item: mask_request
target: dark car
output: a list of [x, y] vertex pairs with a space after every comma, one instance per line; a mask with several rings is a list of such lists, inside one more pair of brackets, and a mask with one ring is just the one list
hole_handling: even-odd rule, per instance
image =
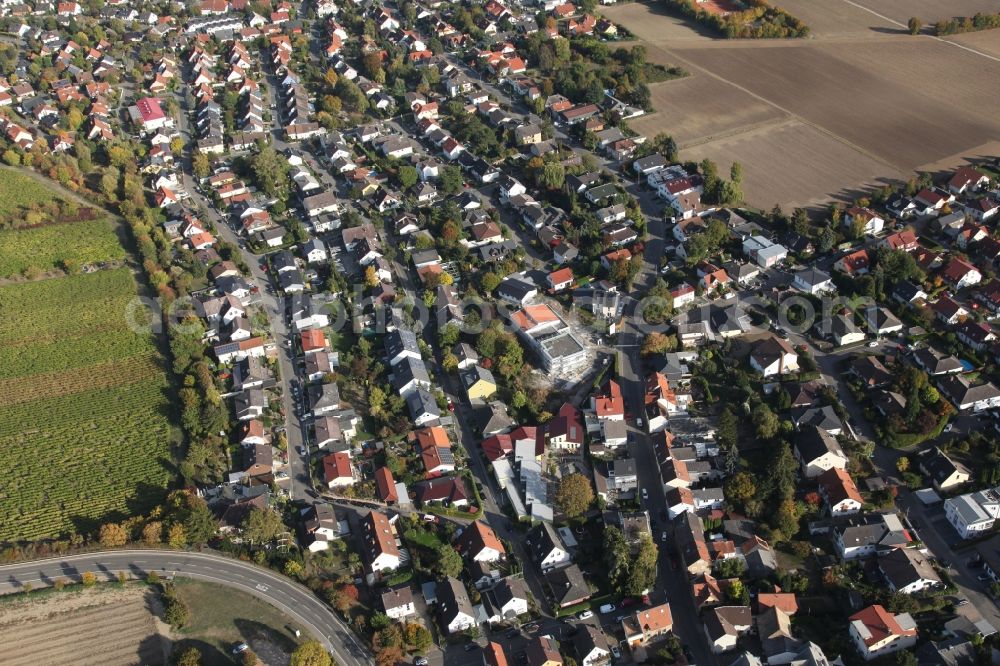
[[519, 629], [513, 628], [506, 632], [506, 638], [510, 639], [515, 637], [519, 635], [520, 633]]
[[466, 652], [470, 652], [478, 648], [478, 644], [474, 643], [469, 643], [465, 645], [464, 649]]

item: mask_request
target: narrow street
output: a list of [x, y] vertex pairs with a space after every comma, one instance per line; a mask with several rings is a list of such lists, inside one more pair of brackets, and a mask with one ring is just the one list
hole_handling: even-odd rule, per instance
[[309, 502], [312, 493], [308, 460], [299, 454], [299, 448], [304, 445], [304, 426], [295, 413], [289, 381], [296, 377], [296, 364], [294, 355], [295, 341], [286, 323], [284, 308], [284, 299], [276, 295], [268, 275], [260, 266], [261, 257], [250, 252], [238, 235], [218, 212], [212, 202], [202, 195], [192, 174], [192, 160], [190, 147], [195, 140], [189, 129], [188, 109], [183, 94], [177, 94], [177, 100], [181, 110], [178, 129], [188, 148], [182, 161], [182, 184], [200, 210], [214, 226], [216, 234], [225, 241], [239, 248], [243, 259], [250, 268], [250, 279], [259, 287], [259, 304], [267, 317], [273, 340], [277, 348], [277, 355], [281, 377], [282, 408], [285, 420], [284, 427], [288, 444], [287, 450], [290, 482], [289, 491], [290, 499], [303, 499]]

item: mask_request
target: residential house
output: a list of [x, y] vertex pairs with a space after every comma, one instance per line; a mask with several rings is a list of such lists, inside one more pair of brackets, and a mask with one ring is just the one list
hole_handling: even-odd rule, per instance
[[526, 549], [538, 568], [545, 574], [551, 570], [568, 566], [572, 561], [569, 553], [549, 522], [541, 522], [529, 531], [525, 537]]
[[338, 489], [353, 485], [357, 481], [359, 476], [353, 465], [349, 453], [345, 452], [337, 452], [324, 456], [322, 460], [323, 468], [324, 481], [328, 488], [333, 489]]
[[461, 371], [460, 376], [467, 398], [470, 403], [477, 401], [481, 401], [486, 400], [496, 394], [497, 388], [497, 383], [491, 371], [479, 365], [475, 365], [465, 370]]
[[408, 585], [403, 587], [390, 588], [380, 594], [380, 598], [382, 607], [386, 615], [391, 619], [399, 621], [403, 621], [405, 618], [416, 614], [416, 610], [411, 589]]
[[906, 547], [911, 541], [910, 535], [895, 512], [861, 514], [850, 518], [845, 522], [836, 524], [833, 529], [833, 540], [836, 551], [843, 561], [847, 561], [875, 556], [896, 548]]
[[751, 349], [750, 358], [750, 365], [765, 377], [778, 376], [789, 373], [799, 372], [798, 356], [789, 343], [774, 336], [770, 336], [755, 343]]
[[932, 483], [935, 489], [940, 492], [951, 490], [967, 483], [971, 477], [970, 470], [964, 465], [951, 460], [939, 447], [935, 446], [919, 455], [919, 469]]
[[703, 618], [704, 630], [713, 654], [721, 654], [735, 649], [738, 639], [751, 630], [753, 625], [751, 609], [747, 606], [718, 606], [709, 609]]
[[500, 581], [487, 596], [490, 600], [496, 617], [498, 621], [514, 621], [519, 617], [527, 615], [529, 611], [529, 593], [526, 584], [522, 578], [507, 577]]
[[582, 603], [591, 597], [592, 593], [579, 567], [575, 563], [561, 568], [549, 570], [544, 576], [555, 603], [562, 609]]
[[843, 469], [847, 466], [847, 457], [834, 437], [823, 429], [813, 426], [808, 426], [796, 435], [794, 442], [794, 453], [802, 468], [803, 474], [808, 478], [814, 478], [832, 468], [837, 467]]
[[446, 580], [437, 584], [437, 613], [441, 626], [447, 634], [453, 634], [472, 629], [476, 626], [475, 613], [463, 582], [449, 576]]
[[860, 512], [864, 501], [855, 483], [846, 470], [836, 467], [832, 467], [817, 477], [820, 495], [823, 499], [831, 516], [838, 516], [851, 515]]
[[942, 581], [932, 565], [929, 557], [914, 549], [897, 548], [879, 556], [877, 560], [878, 568], [892, 593], [913, 594], [942, 586]]
[[596, 666], [611, 663], [611, 657], [607, 638], [600, 628], [590, 624], [583, 624], [572, 640], [577, 658], [577, 663], [581, 666]]
[[945, 517], [952, 525], [962, 539], [970, 539], [992, 528], [996, 520], [1000, 515], [1000, 489], [987, 489], [946, 499], [944, 503]]
[[370, 573], [379, 573], [398, 569], [401, 564], [401, 555], [393, 527], [387, 515], [378, 511], [370, 511], [361, 521], [366, 560]]
[[917, 628], [913, 619], [908, 613], [893, 614], [880, 605], [872, 605], [849, 617], [849, 634], [861, 656], [868, 661], [893, 653], [912, 648], [917, 641]]
[[663, 604], [635, 612], [634, 615], [627, 616], [621, 621], [625, 636], [630, 648], [634, 648], [646, 645], [656, 641], [673, 630], [673, 624], [671, 610], [668, 602]]
[[473, 521], [462, 533], [457, 542], [459, 551], [472, 562], [496, 562], [502, 560], [506, 553], [505, 548], [493, 530], [481, 521]]
[[795, 273], [793, 277], [792, 287], [799, 290], [812, 295], [828, 292], [835, 291], [835, 287], [830, 276], [826, 273], [816, 268], [806, 268]]
[[975, 413], [991, 408], [1000, 407], [1000, 392], [994, 384], [987, 382], [973, 386], [971, 380], [962, 375], [947, 375], [938, 380], [938, 386], [941, 391], [955, 406], [960, 411], [971, 410]]

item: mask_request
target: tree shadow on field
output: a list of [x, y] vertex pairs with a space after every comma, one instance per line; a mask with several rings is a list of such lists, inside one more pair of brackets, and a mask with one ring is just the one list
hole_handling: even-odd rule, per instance
[[263, 661], [272, 665], [286, 665], [290, 663], [291, 656], [298, 645], [292, 633], [296, 628], [303, 632], [303, 640], [309, 637], [303, 627], [292, 624], [285, 624], [280, 627], [269, 626], [257, 621], [241, 618], [237, 618], [232, 621], [239, 632], [240, 636]]
[[[700, 36], [713, 39], [722, 39], [719, 33], [706, 26], [701, 24], [694, 19], [682, 16], [679, 12], [672, 11], [661, 2], [654, 1], [641, 0], [635, 3], [644, 7], [653, 15], [676, 20]], [[634, 31], [630, 31], [637, 40], [639, 40]]]
[[171, 654], [171, 659], [185, 650], [192, 647], [198, 649], [201, 654], [201, 663], [204, 666], [231, 666], [234, 662], [231, 656], [216, 646], [200, 639], [181, 639], [173, 643]]
[[910, 35], [908, 28], [893, 28], [882, 26], [871, 26], [870, 30], [877, 33], [895, 35]]
[[139, 659], [139, 663], [146, 665], [157, 666], [164, 664], [163, 638], [158, 634], [154, 633], [141, 640], [137, 648], [137, 654]]
[[[140, 481], [135, 487], [132, 493], [126, 500], [126, 507], [130, 515], [138, 515], [148, 513], [152, 508], [162, 504], [166, 497], [168, 489], [160, 486]], [[176, 470], [170, 462], [164, 458], [158, 458], [157, 462], [176, 476]]]

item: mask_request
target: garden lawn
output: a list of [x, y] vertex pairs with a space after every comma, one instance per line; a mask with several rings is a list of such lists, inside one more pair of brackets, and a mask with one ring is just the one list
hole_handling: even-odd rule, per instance
[[137, 295], [136, 284], [129, 270], [120, 268], [0, 287], [0, 468], [7, 472], [0, 480], [0, 542], [60, 537], [73, 532], [92, 532], [101, 522], [146, 512], [159, 503], [174, 476], [171, 448], [177, 433], [172, 425], [167, 374], [151, 334], [129, 328], [129, 307]]

